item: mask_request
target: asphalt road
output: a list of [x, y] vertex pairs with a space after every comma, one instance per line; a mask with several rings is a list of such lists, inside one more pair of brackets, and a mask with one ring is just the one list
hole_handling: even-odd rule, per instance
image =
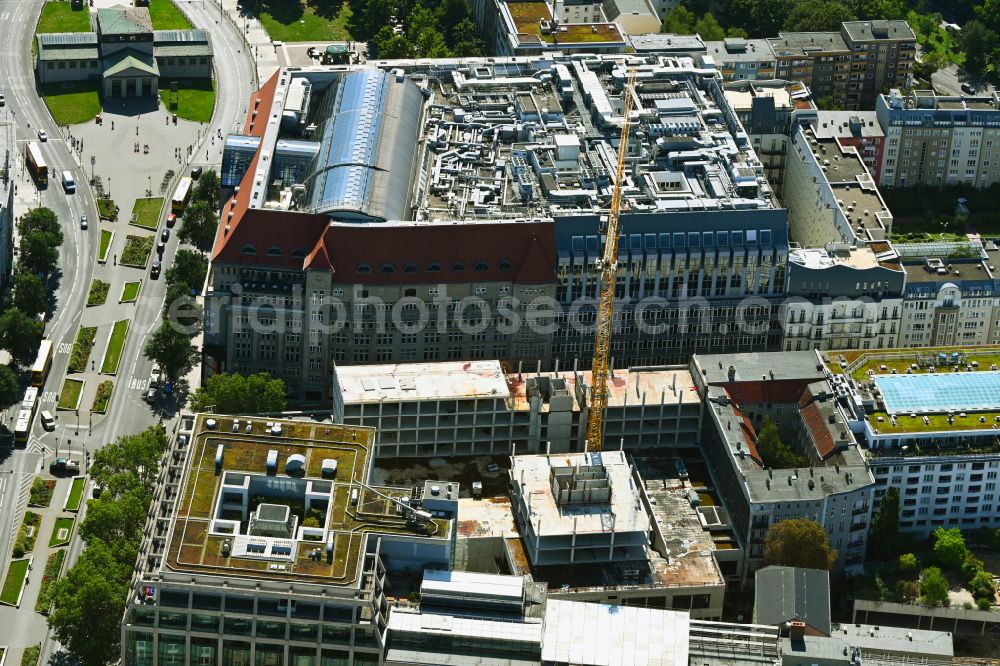
[[[93, 195], [88, 185], [90, 172], [89, 155], [95, 153], [98, 165], [112, 163], [123, 157], [108, 144], [87, 142], [82, 166], [71, 152], [36, 91], [31, 50], [34, 27], [42, 2], [38, 0], [0, 0], [0, 45], [4, 66], [0, 70], [0, 87], [7, 100], [0, 119], [14, 123], [19, 153], [27, 140], [36, 140], [39, 127], [48, 131], [49, 141], [40, 145], [51, 172], [74, 170], [78, 187], [76, 195], [64, 195], [57, 176], [36, 198], [29, 180], [19, 180], [18, 199], [49, 207], [63, 223], [65, 239], [60, 256], [61, 275], [55, 293], [55, 308], [46, 327], [46, 336], [54, 341], [53, 362], [39, 408], [55, 412], [55, 401], [69, 361], [69, 352], [84, 311], [88, 289], [95, 269], [98, 217]], [[121, 359], [119, 376], [108, 415], [89, 425], [87, 419], [78, 424], [73, 416], [61, 417], [55, 432], [46, 433], [37, 421], [27, 449], [16, 449], [0, 461], [0, 564], [2, 570], [12, 549], [11, 535], [24, 508], [31, 476], [53, 457], [57, 447], [62, 455], [70, 448], [82, 459], [83, 448], [93, 450], [121, 435], [137, 432], [165, 416], [168, 421], [176, 411], [164, 404], [165, 411], [157, 414], [141, 401], [141, 385], [135, 378], [148, 377], [152, 364], [141, 354], [148, 334], [158, 325], [165, 289], [164, 280], [146, 280], [139, 300], [130, 316], [133, 324]], [[239, 130], [254, 86], [253, 64], [237, 30], [225, 19], [219, 20], [219, 5], [203, 0], [177, 3], [195, 26], [210, 32], [215, 50], [217, 101], [212, 123], [203, 131], [204, 143], [195, 150], [193, 163], [218, 168], [221, 161], [221, 141], [210, 142], [217, 129], [225, 133]], [[46, 635], [44, 619], [26, 604], [18, 611], [9, 607], [0, 612], [4, 633], [16, 638], [11, 647], [44, 642], [41, 663], [47, 663], [48, 657], [58, 646]], [[178, 244], [174, 238], [168, 243], [163, 265], [167, 268]], [[69, 546], [69, 567], [82, 549], [78, 538]], [[91, 223], [88, 231], [80, 230], [79, 215], [86, 214]], [[160, 122], [163, 112], [148, 115], [148, 123]], [[181, 168], [175, 163], [164, 168]]]

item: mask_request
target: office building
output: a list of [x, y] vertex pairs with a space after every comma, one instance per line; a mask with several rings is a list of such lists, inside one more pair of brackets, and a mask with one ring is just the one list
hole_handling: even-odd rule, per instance
[[[525, 56], [575, 52], [598, 53], [624, 53], [627, 44], [626, 36], [618, 24], [609, 21], [601, 4], [589, 2], [547, 2], [543, 0], [474, 0], [470, 3], [473, 16], [485, 40], [487, 52], [499, 56]], [[638, 25], [650, 26], [655, 22], [658, 30], [659, 20], [648, 3], [640, 2], [643, 14]]]
[[384, 587], [390, 570], [448, 566], [452, 560], [458, 488], [454, 482], [429, 482], [416, 490], [370, 486], [373, 431], [361, 427], [186, 414], [167, 453], [142, 544], [122, 625], [122, 662], [129, 666], [185, 663], [324, 664], [381, 664], [389, 608]]
[[875, 103], [876, 114], [885, 134], [885, 152], [879, 182], [884, 187], [937, 186], [964, 185], [985, 189], [1000, 180], [1000, 98], [995, 91], [989, 95], [938, 96], [934, 91], [918, 90], [906, 95], [894, 88], [886, 95], [879, 95]]
[[[508, 362], [540, 363], [545, 371], [580, 358], [583, 369], [593, 355], [593, 305], [599, 295], [595, 262], [603, 254], [599, 229], [612, 188], [624, 72], [616, 58], [555, 56], [472, 63], [454, 60], [281, 70], [254, 96], [246, 124], [249, 140], [227, 143], [225, 178], [241, 185], [226, 203], [212, 260], [205, 314], [206, 364], [210, 371], [269, 372], [284, 379], [293, 398], [329, 401], [333, 365], [496, 358]], [[636, 119], [629, 155], [649, 157], [627, 170], [619, 249], [621, 323], [610, 350], [618, 367], [685, 362], [692, 351], [779, 348], [779, 303], [784, 287], [788, 247], [786, 211], [778, 206], [753, 147], [727, 102], [714, 70], [694, 69], [690, 60], [660, 57], [637, 67]], [[303, 169], [306, 143], [318, 144], [313, 160]], [[286, 156], [278, 155], [281, 140], [298, 141]], [[432, 81], [444, 82], [431, 103], [426, 96]]]
[[868, 450], [868, 461], [876, 482], [875, 506], [890, 486], [900, 493], [900, 530], [926, 535], [938, 527], [959, 527], [964, 530], [1000, 527], [1000, 506], [996, 480], [1000, 469], [1000, 417], [996, 398], [1000, 383], [993, 349], [977, 350], [973, 347], [955, 347], [927, 352], [916, 350], [883, 350], [830, 358], [830, 366], [839, 382], [838, 391], [849, 398], [841, 403], [850, 426]]
[[[835, 391], [827, 377], [825, 366], [816, 351], [692, 356], [691, 373], [704, 400], [703, 441], [709, 463], [730, 516], [730, 520], [745, 555], [737, 578], [742, 585], [762, 563], [764, 539], [770, 526], [788, 518], [808, 518], [821, 524], [838, 555], [835, 571], [856, 570], [863, 565], [875, 482], [845, 419], [838, 408]], [[757, 430], [769, 420], [777, 425], [782, 440], [809, 461], [807, 466], [796, 469], [767, 469], [756, 446]]]
[[[333, 410], [336, 421], [376, 428], [376, 455], [381, 459], [401, 457], [510, 455], [516, 453], [563, 453], [583, 451], [589, 414], [591, 375], [589, 371], [541, 371], [518, 368], [505, 370], [498, 361], [477, 361], [345, 366], [335, 368], [334, 385], [339, 388]], [[631, 450], [652, 447], [695, 448], [700, 428], [700, 402], [686, 367], [614, 369], [605, 416], [605, 439]]]

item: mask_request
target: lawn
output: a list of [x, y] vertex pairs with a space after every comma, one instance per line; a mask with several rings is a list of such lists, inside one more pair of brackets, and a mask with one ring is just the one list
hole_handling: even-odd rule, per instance
[[174, 4], [172, 0], [150, 0], [149, 7], [150, 19], [154, 30], [176, 30], [191, 29], [192, 25], [190, 23]]
[[141, 237], [128, 234], [120, 259], [122, 265], [144, 268], [154, 244], [154, 238], [150, 236]]
[[130, 321], [127, 319], [115, 322], [108, 344], [101, 370], [102, 374], [116, 374], [128, 331]]
[[69, 543], [75, 518], [69, 517], [59, 517], [56, 521], [49, 542], [49, 548], [61, 546]]
[[120, 300], [121, 303], [132, 302], [136, 300], [140, 290], [141, 285], [141, 281], [135, 281], [133, 282], [126, 282], [124, 285], [122, 294]]
[[170, 80], [160, 77], [160, 98], [167, 109], [181, 118], [195, 122], [209, 122], [213, 114], [215, 102], [215, 82], [205, 79], [183, 79], [179, 81], [179, 88], [176, 94], [170, 90]]
[[43, 5], [36, 33], [85, 32], [90, 32], [91, 28], [89, 16], [91, 12], [85, 7], [78, 10], [71, 9], [71, 2], [54, 2], [47, 2]]
[[106, 263], [107, 257], [110, 251], [111, 244], [113, 239], [114, 232], [107, 230], [101, 230], [101, 233], [98, 252], [98, 263]]
[[91, 411], [95, 413], [105, 413], [113, 391], [113, 382], [109, 380], [105, 380], [99, 384], [96, 392]]
[[142, 228], [154, 230], [157, 228], [159, 215], [163, 204], [163, 197], [157, 197], [155, 198], [147, 198], [137, 199], [134, 203], [129, 223]]
[[66, 551], [64, 550], [59, 550], [49, 555], [43, 574], [39, 594], [35, 606], [35, 612], [46, 614], [51, 603], [51, 596], [52, 586], [58, 578], [60, 574]]
[[98, 84], [83, 81], [76, 82], [49, 83], [40, 85], [44, 100], [50, 112], [58, 125], [73, 125], [92, 121], [102, 110]]
[[38, 662], [40, 654], [41, 644], [37, 644], [27, 647], [22, 654], [21, 666], [38, 666]]
[[342, 2], [338, 8], [333, 2], [331, 9], [336, 9], [335, 13], [302, 1], [288, 0], [270, 0], [261, 3], [261, 12], [258, 18], [272, 40], [288, 42], [315, 41], [345, 41], [354, 40], [347, 27], [353, 15], [349, 2]]
[[95, 278], [91, 284], [88, 296], [87, 306], [96, 306], [104, 304], [106, 301], [110, 285], [110, 284]]
[[64, 382], [61, 392], [59, 396], [58, 409], [69, 410], [74, 410], [78, 408], [81, 394], [84, 382], [81, 380], [67, 378]]
[[71, 352], [71, 357], [68, 370], [70, 372], [82, 372], [86, 371], [86, 365], [93, 347], [96, 335], [97, 327], [81, 327], [78, 332], [77, 338]]
[[[881, 191], [889, 209], [893, 214], [893, 240], [897, 242], [919, 242], [929, 240], [965, 240], [965, 233], [975, 232], [985, 234], [995, 234], [1000, 232], [1000, 209], [994, 204], [1000, 196], [1000, 186], [995, 185], [985, 190], [956, 186], [939, 189], [915, 189], [911, 188], [885, 189]], [[959, 197], [966, 198], [970, 213], [966, 221], [955, 221], [955, 208]]]
[[13, 606], [17, 604], [27, 571], [29, 562], [27, 559], [12, 561], [6, 575], [0, 595], [0, 601]]
[[99, 211], [99, 215], [102, 219], [106, 219], [112, 222], [116, 221], [118, 214], [117, 207], [113, 199], [107, 198], [98, 198], [96, 202]]
[[39, 507], [48, 507], [51, 501], [52, 494], [55, 484], [55, 480], [45, 480], [37, 477], [33, 482], [29, 499], [29, 505]]
[[84, 477], [75, 477], [72, 482], [70, 492], [67, 499], [65, 509], [67, 511], [78, 511], [82, 501], [86, 478]]

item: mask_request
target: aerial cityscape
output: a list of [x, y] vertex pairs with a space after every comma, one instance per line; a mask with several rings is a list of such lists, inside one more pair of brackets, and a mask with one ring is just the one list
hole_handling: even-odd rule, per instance
[[1000, 90], [1000, 0], [0, 0], [0, 666], [1000, 666]]

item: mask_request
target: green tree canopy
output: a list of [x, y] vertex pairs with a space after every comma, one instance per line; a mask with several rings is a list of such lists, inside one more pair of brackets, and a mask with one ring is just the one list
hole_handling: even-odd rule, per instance
[[933, 533], [935, 542], [933, 547], [936, 559], [943, 567], [957, 569], [963, 564], [968, 551], [962, 531], [957, 528], [946, 529], [939, 527]]
[[151, 426], [138, 434], [121, 436], [115, 442], [105, 445], [95, 452], [90, 469], [90, 474], [93, 481], [104, 489], [106, 494], [115, 498], [128, 494], [134, 487], [151, 489], [158, 474], [160, 461], [168, 443], [166, 433], [163, 426]]
[[827, 31], [839, 31], [842, 22], [855, 20], [856, 17], [850, 7], [837, 0], [804, 0], [799, 2], [792, 8], [785, 21], [784, 26], [785, 30], [814, 32]]
[[946, 606], [950, 604], [948, 595], [949, 589], [947, 581], [942, 574], [938, 567], [930, 567], [922, 571], [920, 588], [921, 600], [925, 604], [933, 606], [942, 605]]
[[203, 251], [209, 251], [213, 245], [218, 225], [218, 221], [215, 211], [214, 206], [204, 201], [196, 201], [188, 205], [184, 213], [181, 229], [178, 233], [178, 237], [181, 241], [189, 243]]
[[806, 519], [790, 519], [773, 524], [768, 530], [764, 546], [764, 565], [778, 565], [830, 570], [837, 559], [836, 551], [831, 550], [828, 537], [820, 524], [814, 521]]
[[12, 308], [0, 315], [0, 348], [7, 350], [15, 362], [20, 366], [28, 365], [35, 360], [41, 339], [41, 326], [37, 319], [18, 309]]
[[0, 365], [0, 409], [5, 409], [19, 402], [22, 397], [21, 389], [16, 375], [10, 367], [6, 365]]
[[805, 458], [798, 455], [780, 439], [776, 425], [768, 417], [758, 433], [756, 443], [757, 450], [765, 467], [776, 469], [787, 469], [806, 466], [807, 462]]
[[889, 487], [881, 499], [878, 510], [873, 515], [868, 539], [869, 549], [873, 558], [882, 561], [893, 558], [898, 554], [900, 501], [898, 489], [894, 487]]
[[54, 212], [47, 208], [35, 208], [24, 214], [18, 223], [19, 241], [18, 271], [35, 273], [45, 275], [49, 274], [58, 265], [59, 250], [64, 238], [58, 219]]
[[149, 338], [144, 349], [144, 354], [146, 358], [160, 364], [169, 379], [175, 381], [191, 370], [198, 355], [198, 351], [192, 343], [189, 335], [167, 322], [163, 322], [153, 335]]
[[715, 17], [710, 13], [706, 13], [694, 24], [693, 31], [706, 41], [720, 41], [726, 37], [726, 33]]
[[221, 183], [217, 172], [213, 169], [205, 170], [196, 182], [192, 195], [192, 201], [203, 202], [209, 205], [213, 211], [217, 209], [218, 205]]
[[968, 587], [971, 594], [976, 598], [984, 598], [993, 599], [996, 593], [996, 586], [993, 580], [992, 574], [986, 571], [979, 571], [968, 583]]
[[168, 285], [181, 284], [186, 288], [189, 295], [193, 292], [200, 293], [207, 274], [207, 260], [202, 254], [182, 247], [177, 251], [171, 266], [165, 273], [165, 279]]
[[918, 560], [915, 554], [911, 553], [905, 553], [899, 556], [899, 566], [902, 571], [915, 571], [918, 565]]
[[46, 290], [43, 282], [38, 276], [32, 273], [22, 273], [15, 276], [13, 282], [13, 291], [12, 306], [29, 315], [36, 315], [46, 310]]
[[205, 386], [197, 389], [191, 398], [191, 408], [195, 411], [203, 411], [210, 406], [214, 406], [214, 411], [219, 413], [234, 414], [262, 412], [266, 413], [283, 411], [287, 406], [285, 385], [283, 381], [272, 377], [268, 373], [262, 372], [248, 376], [224, 373], [214, 375], [208, 379]]
[[696, 19], [694, 13], [682, 5], [681, 5], [667, 11], [662, 23], [661, 31], [665, 33], [676, 34], [690, 34], [694, 32], [694, 26]]
[[958, 39], [959, 44], [966, 57], [965, 66], [969, 71], [979, 74], [985, 70], [988, 61], [998, 47], [998, 35], [977, 19], [966, 23], [959, 34]]
[[389, 25], [385, 25], [378, 31], [370, 41], [370, 45], [374, 48], [375, 53], [378, 58], [388, 59], [405, 58], [412, 58], [415, 52], [411, 43], [407, 37], [396, 32], [393, 27]]

